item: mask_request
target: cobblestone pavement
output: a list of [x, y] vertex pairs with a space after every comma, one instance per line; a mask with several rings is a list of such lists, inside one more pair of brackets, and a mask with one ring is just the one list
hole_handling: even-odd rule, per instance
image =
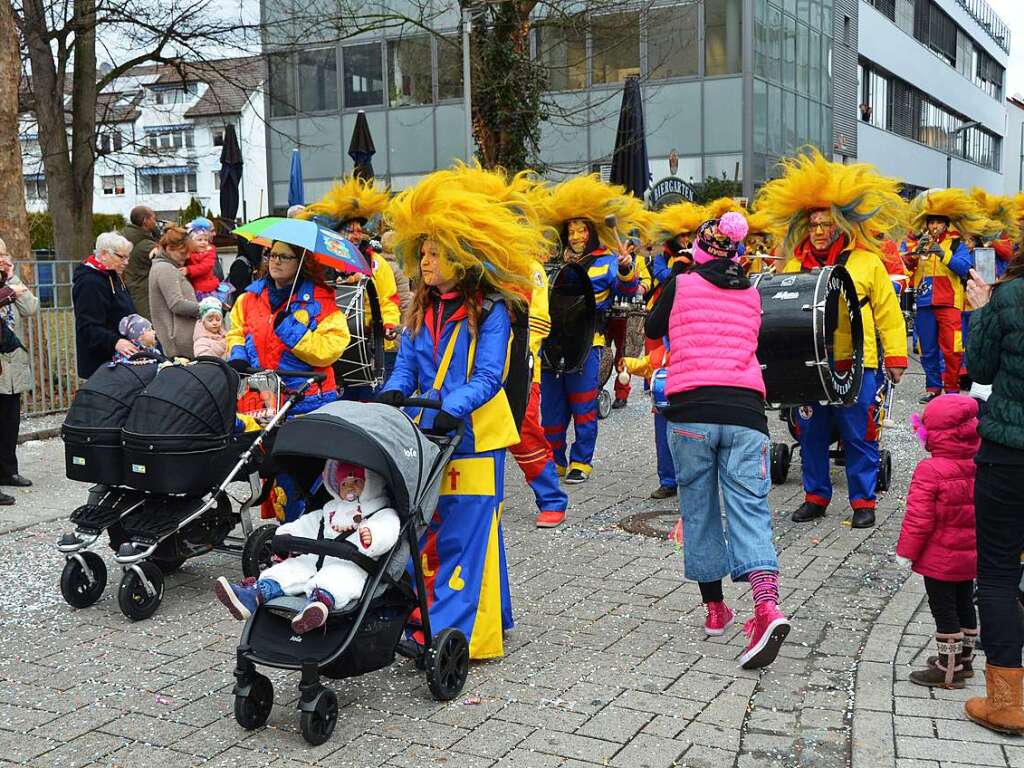
[[[957, 716], [962, 695], [909, 690], [906, 667], [926, 646], [928, 617], [920, 613], [921, 586], [892, 560], [907, 481], [919, 451], [906, 423], [911, 405], [902, 401], [884, 443], [895, 453], [895, 488], [881, 499], [878, 528], [857, 532], [844, 525], [845, 482], [837, 469], [837, 501], [825, 519], [813, 525], [794, 526], [787, 515], [801, 500], [798, 463], [788, 483], [771, 491], [782, 570], [782, 604], [795, 624], [778, 660], [764, 672], [745, 672], [736, 666], [750, 605], [745, 585], [725, 585], [739, 620], [723, 638], [704, 639], [697, 586], [682, 581], [682, 554], [663, 538], [630, 533], [619, 524], [633, 514], [674, 510], [674, 501], [648, 501], [655, 479], [650, 415], [640, 392], [635, 392], [630, 407], [602, 423], [594, 477], [571, 491], [570, 522], [553, 532], [532, 527], [533, 505], [517, 468], [509, 467], [506, 536], [517, 627], [507, 635], [506, 658], [474, 665], [462, 696], [447, 705], [432, 701], [422, 675], [406, 660], [363, 678], [333, 682], [342, 708], [334, 738], [319, 748], [308, 747], [296, 728], [297, 676], [271, 673], [277, 697], [267, 728], [243, 732], [232, 716], [233, 654], [240, 628], [213, 599], [208, 586], [217, 574], [239, 575], [238, 562], [218, 553], [191, 560], [168, 580], [164, 604], [151, 620], [132, 624], [118, 610], [115, 594], [119, 573], [111, 566], [107, 592], [93, 608], [75, 612], [62, 601], [56, 584], [63, 561], [53, 547], [69, 511], [84, 499], [84, 488], [63, 480], [63, 456], [59, 440], [23, 445], [23, 471], [40, 482], [0, 516], [0, 645], [0, 765], [65, 766], [304, 766], [514, 766], [524, 768], [609, 765], [624, 768], [892, 765], [898, 755], [901, 768], [967, 764], [1019, 765], [1024, 750], [987, 737]], [[911, 375], [902, 396], [916, 399], [923, 381]], [[674, 520], [654, 515], [650, 525], [668, 530]]]

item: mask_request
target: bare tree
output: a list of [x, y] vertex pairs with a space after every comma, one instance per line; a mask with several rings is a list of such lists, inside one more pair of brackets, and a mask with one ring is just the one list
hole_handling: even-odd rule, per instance
[[9, 149], [0, 153], [0, 205], [0, 235], [4, 240], [13, 259], [18, 260], [26, 259], [29, 254], [29, 241], [20, 152], [12, 151], [18, 144], [19, 87], [21, 79], [21, 65], [17, 32], [10, 6], [5, 2], [0, 2], [0, 145]]
[[[187, 61], [205, 61], [211, 47], [235, 46], [240, 51], [252, 46], [258, 37], [258, 24], [249, 24], [239, 15], [233, 19], [230, 6], [199, 0], [22, 0], [11, 7], [31, 68], [31, 110], [36, 118], [56, 250], [65, 259], [83, 255], [91, 250], [94, 167], [97, 151], [98, 94], [136, 66], [149, 63], [161, 63], [178, 68], [185, 80]], [[97, 68], [97, 32], [116, 44], [101, 44], [113, 64], [100, 75]]]

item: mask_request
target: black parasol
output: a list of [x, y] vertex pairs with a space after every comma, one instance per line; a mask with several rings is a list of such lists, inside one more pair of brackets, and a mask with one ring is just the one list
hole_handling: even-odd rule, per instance
[[641, 91], [638, 77], [631, 76], [626, 78], [618, 125], [610, 177], [611, 183], [624, 186], [627, 191], [642, 200], [651, 180], [647, 151]]
[[228, 124], [225, 129], [223, 146], [220, 158], [221, 168], [219, 173], [220, 183], [220, 215], [222, 220], [229, 222], [229, 226], [233, 225], [237, 216], [239, 204], [239, 189], [242, 173], [243, 160], [235, 129], [232, 124]]
[[365, 179], [372, 179], [374, 175], [372, 164], [372, 157], [376, 151], [373, 140], [364, 111], [359, 110], [348, 150], [348, 154], [352, 159], [355, 165], [353, 172], [354, 176]]

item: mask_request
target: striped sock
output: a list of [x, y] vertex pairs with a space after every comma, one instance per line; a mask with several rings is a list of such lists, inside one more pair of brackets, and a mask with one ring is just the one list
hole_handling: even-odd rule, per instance
[[778, 590], [778, 573], [770, 571], [756, 571], [748, 574], [748, 579], [751, 585], [753, 600], [755, 607], [764, 604], [777, 604], [779, 595]]

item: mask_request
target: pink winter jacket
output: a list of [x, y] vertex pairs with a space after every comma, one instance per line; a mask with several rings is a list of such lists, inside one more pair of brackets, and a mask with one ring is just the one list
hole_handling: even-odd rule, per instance
[[764, 397], [765, 389], [761, 368], [756, 356], [761, 319], [760, 293], [753, 287], [738, 289], [719, 288], [695, 272], [676, 276], [674, 301], [669, 320], [669, 337], [671, 354], [665, 394], [671, 395], [704, 387], [733, 387], [754, 390]]
[[193, 353], [195, 357], [204, 356], [211, 356], [226, 359], [226, 336], [223, 330], [220, 334], [214, 334], [207, 330], [200, 319], [195, 324], [193, 340]]
[[975, 578], [977, 573], [974, 503], [975, 464], [973, 460], [980, 444], [977, 428], [978, 402], [967, 396], [948, 394], [935, 399], [927, 406], [921, 419], [926, 435], [926, 448], [932, 455], [918, 463], [911, 482], [906, 511], [896, 551], [898, 555], [911, 560], [913, 572], [943, 581], [963, 581]]

